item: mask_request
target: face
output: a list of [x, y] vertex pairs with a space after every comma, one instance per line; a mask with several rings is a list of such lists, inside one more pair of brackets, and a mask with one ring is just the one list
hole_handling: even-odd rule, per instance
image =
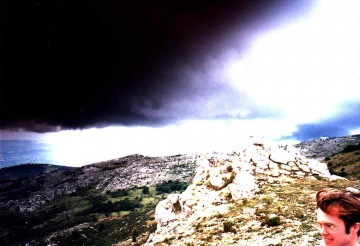
[[321, 226], [320, 233], [323, 238], [324, 244], [327, 246], [348, 246], [359, 245], [358, 237], [357, 236], [357, 232], [359, 228], [359, 224], [356, 224], [350, 228], [350, 234], [346, 234], [344, 222], [336, 216], [331, 215], [324, 212], [319, 208], [317, 211], [317, 221]]

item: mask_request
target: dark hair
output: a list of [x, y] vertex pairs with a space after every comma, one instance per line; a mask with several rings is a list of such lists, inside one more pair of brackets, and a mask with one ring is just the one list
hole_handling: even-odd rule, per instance
[[[350, 227], [356, 223], [360, 222], [360, 200], [354, 196], [343, 192], [337, 191], [332, 191], [325, 189], [317, 192], [316, 198], [317, 204], [317, 208], [319, 208], [324, 212], [338, 217], [344, 221], [346, 232], [348, 235], [350, 232]], [[360, 236], [360, 229], [358, 232], [358, 236]]]

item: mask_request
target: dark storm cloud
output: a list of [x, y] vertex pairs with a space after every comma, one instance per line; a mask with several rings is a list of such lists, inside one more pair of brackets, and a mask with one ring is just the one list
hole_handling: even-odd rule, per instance
[[292, 136], [299, 140], [303, 141], [311, 139], [315, 139], [321, 137], [336, 137], [349, 135], [349, 129], [355, 129], [359, 128], [360, 124], [360, 102], [356, 103], [343, 105], [342, 111], [337, 115], [329, 119], [321, 121], [320, 123], [310, 124], [305, 124], [298, 126], [298, 131]]
[[61, 126], [59, 125], [57, 126], [53, 125], [49, 125], [43, 122], [37, 122], [33, 119], [29, 119], [31, 120], [12, 122], [12, 123], [7, 129], [7, 130], [15, 132], [21, 132], [24, 130], [25, 130], [36, 133], [56, 132], [60, 131], [61, 130]]
[[[237, 106], [240, 112], [248, 103], [245, 95], [240, 95], [233, 91], [213, 74], [209, 74], [208, 63], [213, 64], [215, 59], [222, 58], [218, 54], [225, 49], [235, 49], [239, 52], [248, 45], [251, 35], [256, 33], [258, 28], [264, 28], [281, 23], [285, 19], [293, 18], [310, 6], [310, 1], [224, 1], [216, 0], [198, 1], [188, 0], [164, 1], [160, 0], [146, 1], [79, 1], [75, 0], [43, 1], [12, 1], [3, 2], [3, 74], [1, 83], [0, 120], [1, 128], [23, 128], [34, 132], [55, 131], [61, 128], [80, 128], [121, 124], [161, 125], [184, 118], [210, 118], [228, 114], [236, 114], [231, 110]], [[235, 101], [227, 100], [229, 96], [239, 98]]]

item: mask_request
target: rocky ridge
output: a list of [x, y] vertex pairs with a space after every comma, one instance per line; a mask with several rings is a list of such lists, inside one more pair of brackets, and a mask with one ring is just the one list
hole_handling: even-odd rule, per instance
[[[171, 194], [157, 205], [155, 215], [157, 226], [156, 232], [151, 234], [145, 246], [158, 245], [318, 245], [320, 239], [315, 229], [310, 226], [313, 221], [313, 210], [298, 211], [299, 207], [293, 208], [291, 202], [301, 207], [304, 201], [296, 200], [301, 197], [307, 203], [314, 200], [314, 193], [308, 194], [304, 192], [303, 188], [308, 185], [319, 185], [320, 180], [332, 181], [344, 179], [330, 174], [326, 164], [302, 156], [297, 149], [289, 147], [282, 149], [267, 143], [255, 142], [237, 153], [229, 154], [208, 154], [197, 157], [195, 175], [190, 186], [182, 194]], [[304, 187], [297, 187], [299, 194], [286, 194], [286, 190], [280, 190], [280, 188], [296, 184], [301, 182]], [[293, 212], [297, 211], [297, 215], [285, 217], [285, 214]], [[309, 226], [304, 234], [304, 225]], [[309, 219], [304, 215], [309, 214]], [[270, 193], [265, 191], [271, 189]], [[271, 206], [275, 207], [274, 211]]]
[[[93, 187], [103, 192], [121, 189], [130, 189], [136, 186], [152, 186], [158, 183], [169, 180], [179, 180], [188, 182], [193, 175], [195, 154], [157, 157], [147, 157], [140, 155], [134, 155], [112, 160], [84, 166], [83, 167], [64, 172], [52, 172], [32, 178], [16, 180], [12, 180], [0, 183], [0, 208], [6, 208], [14, 211], [27, 212], [35, 211], [42, 205], [62, 195], [67, 195], [72, 194], [86, 187]], [[20, 198], [17, 194], [29, 194]]]
[[[179, 180], [187, 182], [191, 179], [194, 174], [194, 164], [199, 153], [172, 156], [152, 157], [148, 157], [140, 155], [133, 155], [89, 165], [63, 172], [51, 172], [31, 178], [16, 180], [0, 181], [0, 208], [9, 208], [13, 210], [18, 207], [21, 212], [33, 211], [46, 202], [51, 200], [58, 196], [66, 194], [71, 194], [85, 187], [92, 186], [104, 192], [120, 189], [126, 189], [138, 186], [149, 186], [169, 180]], [[360, 135], [331, 138], [322, 138], [300, 143], [294, 146], [299, 150], [301, 155], [311, 158], [322, 159], [320, 158], [342, 151], [347, 145], [355, 145], [360, 143]], [[30, 194], [25, 197], [18, 197], [15, 193], [21, 193], [22, 190]], [[292, 146], [285, 146], [284, 148], [292, 148]], [[280, 172], [286, 172], [284, 169]]]
[[360, 145], [360, 135], [349, 135], [351, 136], [335, 137], [322, 137], [318, 139], [308, 140], [310, 141], [304, 141], [298, 144], [294, 145], [295, 147], [299, 149], [301, 154], [309, 158], [321, 159], [335, 154], [340, 152], [346, 148], [346, 146], [353, 145]]

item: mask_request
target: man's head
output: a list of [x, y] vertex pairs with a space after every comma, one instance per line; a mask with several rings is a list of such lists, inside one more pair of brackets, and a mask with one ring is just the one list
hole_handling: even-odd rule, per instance
[[321, 229], [321, 235], [324, 239], [325, 244], [328, 245], [346, 246], [359, 245], [358, 237], [360, 236], [360, 200], [351, 195], [336, 191], [321, 190], [316, 194], [317, 208], [317, 221]]

